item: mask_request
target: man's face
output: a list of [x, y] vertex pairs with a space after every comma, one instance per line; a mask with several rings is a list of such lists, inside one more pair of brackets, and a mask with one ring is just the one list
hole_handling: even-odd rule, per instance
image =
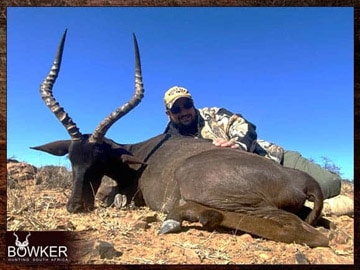
[[172, 108], [167, 110], [166, 113], [170, 118], [170, 120], [176, 124], [180, 127], [187, 127], [189, 126], [195, 121], [196, 117], [196, 113], [193, 102], [191, 99], [187, 98], [180, 98], [173, 104]]

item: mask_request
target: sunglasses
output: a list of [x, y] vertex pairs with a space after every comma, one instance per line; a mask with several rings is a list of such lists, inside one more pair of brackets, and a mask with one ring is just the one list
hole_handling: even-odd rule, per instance
[[194, 105], [192, 101], [188, 101], [184, 103], [182, 107], [178, 106], [173, 106], [170, 110], [170, 111], [172, 114], [176, 114], [180, 113], [182, 109], [189, 109], [193, 108]]

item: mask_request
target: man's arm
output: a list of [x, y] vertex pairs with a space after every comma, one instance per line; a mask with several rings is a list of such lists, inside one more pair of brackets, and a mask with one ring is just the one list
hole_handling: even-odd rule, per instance
[[254, 152], [257, 137], [256, 130], [256, 126], [247, 120], [239, 114], [235, 114], [223, 108], [218, 108], [214, 107], [212, 108], [204, 108], [199, 110], [201, 114], [205, 121], [205, 125], [202, 129], [201, 133], [204, 138], [212, 139], [214, 144], [218, 146], [225, 147], [239, 148], [246, 151], [250, 152]]

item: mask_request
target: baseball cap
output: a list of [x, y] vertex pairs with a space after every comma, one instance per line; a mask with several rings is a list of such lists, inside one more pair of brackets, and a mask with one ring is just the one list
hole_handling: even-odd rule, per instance
[[178, 86], [173, 86], [165, 92], [164, 99], [165, 106], [167, 109], [171, 109], [173, 105], [179, 98], [183, 98], [183, 97], [187, 98], [192, 99], [192, 97], [190, 93], [186, 88]]

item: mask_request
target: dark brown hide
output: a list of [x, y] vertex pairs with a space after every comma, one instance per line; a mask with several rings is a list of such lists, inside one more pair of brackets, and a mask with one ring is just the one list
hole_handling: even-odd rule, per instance
[[[300, 171], [283, 167], [272, 161], [251, 153], [227, 148], [220, 148], [205, 140], [183, 137], [171, 137], [163, 134], [144, 142], [131, 145], [120, 145], [106, 138], [102, 145], [90, 144], [91, 148], [84, 152], [83, 148], [76, 146], [85, 144], [80, 142], [71, 142], [70, 157], [74, 171], [79, 175], [74, 175], [75, 182], [67, 207], [70, 212], [91, 210], [94, 202], [93, 192], [97, 191], [103, 175], [107, 175], [118, 182], [120, 192], [126, 195], [128, 203], [134, 198], [138, 205], [146, 205], [153, 209], [167, 213], [167, 219], [172, 219], [180, 222], [184, 220], [199, 221], [207, 226], [221, 226], [250, 233], [269, 239], [282, 242], [306, 244], [312, 246], [328, 246], [328, 239], [309, 224], [314, 224], [321, 214], [323, 199], [320, 187], [312, 177]], [[314, 201], [314, 208], [303, 221], [295, 215], [302, 210], [306, 199]], [[35, 149], [50, 152], [59, 142], [54, 142]], [[143, 165], [137, 170], [130, 165], [136, 163]], [[143, 164], [138, 160], [144, 160]]]
[[[66, 34], [65, 30], [60, 43], [54, 61], [49, 73], [41, 85], [40, 94], [47, 107], [52, 111], [69, 133], [71, 140], [54, 142], [33, 148], [55, 155], [69, 154], [73, 173], [73, 189], [67, 205], [68, 212], [77, 212], [91, 210], [94, 205], [94, 197], [100, 185], [102, 177], [106, 175], [117, 181], [121, 193], [127, 197], [124, 201], [130, 202], [133, 198], [139, 204], [146, 204], [152, 209], [165, 212], [168, 216], [159, 232], [165, 233], [180, 229], [182, 220], [199, 221], [206, 226], [222, 226], [251, 233], [259, 236], [277, 241], [292, 242], [314, 246], [328, 246], [328, 239], [308, 224], [314, 224], [319, 217], [323, 206], [323, 197], [320, 187], [314, 179], [302, 172], [282, 167], [274, 162], [253, 154], [234, 149], [214, 147], [209, 141], [183, 137], [173, 137], [163, 134], [144, 142], [132, 145], [120, 145], [105, 137], [107, 130], [118, 120], [139, 104], [144, 94], [138, 45], [134, 34], [135, 64], [135, 92], [132, 98], [114, 111], [99, 124], [92, 134], [84, 135], [56, 100], [52, 89], [61, 66], [61, 60]], [[306, 217], [305, 222], [296, 216], [302, 209], [306, 199], [314, 200], [314, 208]]]
[[72, 192], [67, 204], [67, 210], [71, 213], [92, 210], [94, 206], [94, 201], [95, 195], [101, 183], [102, 178], [105, 175], [117, 180], [120, 189], [126, 191], [129, 195], [130, 200], [135, 191], [136, 187], [135, 181], [137, 173], [137, 169], [144, 163], [133, 156], [120, 145], [106, 138], [105, 138], [101, 144], [89, 143], [89, 135], [83, 135], [82, 140], [76, 141], [58, 141], [35, 147], [32, 147], [32, 149], [43, 151], [54, 155], [69, 154], [69, 158], [71, 162], [73, 175], [73, 185]]
[[[329, 244], [327, 238], [294, 215], [303, 209], [306, 198], [315, 202], [314, 208], [306, 218], [307, 223], [314, 224], [321, 214], [323, 198], [319, 184], [309, 175], [300, 171], [284, 167], [257, 155], [234, 149], [216, 147], [207, 141], [192, 138], [180, 137], [171, 138], [166, 140], [165, 134], [143, 143], [127, 146], [127, 150], [139, 158], [146, 159], [146, 165], [139, 179], [139, 188], [146, 204], [152, 209], [169, 213], [168, 219], [173, 218], [181, 221], [188, 218], [181, 214], [187, 202], [193, 202], [221, 213], [225, 219], [218, 224], [223, 226], [253, 233], [260, 236], [278, 241], [304, 243], [310, 246], [325, 246]], [[250, 230], [249, 220], [254, 220], [254, 229]], [[151, 151], [154, 147], [157, 151]], [[187, 211], [191, 211], [191, 206]]]

